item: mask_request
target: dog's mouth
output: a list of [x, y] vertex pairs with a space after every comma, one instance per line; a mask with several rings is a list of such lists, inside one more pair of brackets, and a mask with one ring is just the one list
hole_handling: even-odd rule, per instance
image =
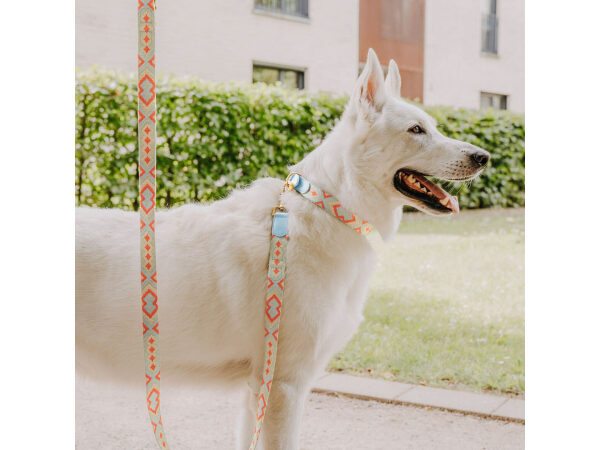
[[399, 169], [394, 176], [394, 186], [400, 193], [416, 202], [416, 206], [429, 210], [430, 212], [446, 214], [451, 212], [459, 213], [459, 206], [457, 197], [452, 196], [439, 186], [426, 178], [427, 175], [411, 170], [405, 169]]

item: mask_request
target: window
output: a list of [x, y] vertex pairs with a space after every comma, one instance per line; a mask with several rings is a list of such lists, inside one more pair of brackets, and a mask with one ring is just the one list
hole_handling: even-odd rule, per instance
[[279, 81], [283, 87], [289, 88], [302, 89], [304, 88], [304, 72], [298, 70], [281, 68], [258, 65], [253, 65], [253, 83], [262, 82], [268, 84], [274, 84]]
[[506, 110], [507, 108], [507, 104], [508, 96], [506, 95], [490, 93], [485, 92], [481, 92], [480, 99], [480, 105], [481, 109], [491, 108], [495, 109]]
[[308, 17], [308, 0], [255, 0], [254, 5], [255, 9], [278, 12], [283, 14], [292, 15], [303, 17]]
[[498, 18], [496, 14], [497, 8], [497, 0], [482, 0], [484, 3], [484, 11], [482, 19], [482, 52], [493, 54], [498, 54]]

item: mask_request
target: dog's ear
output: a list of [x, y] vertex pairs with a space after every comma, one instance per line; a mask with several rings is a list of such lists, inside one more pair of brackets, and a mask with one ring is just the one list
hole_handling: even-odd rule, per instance
[[362, 72], [358, 79], [356, 89], [353, 96], [354, 103], [361, 107], [365, 107], [378, 112], [382, 109], [385, 102], [385, 91], [383, 70], [375, 53], [372, 49], [369, 49], [366, 63]]
[[401, 95], [401, 78], [398, 67], [395, 61], [392, 59], [389, 63], [388, 68], [388, 72], [385, 81], [386, 90], [390, 95], [400, 97]]

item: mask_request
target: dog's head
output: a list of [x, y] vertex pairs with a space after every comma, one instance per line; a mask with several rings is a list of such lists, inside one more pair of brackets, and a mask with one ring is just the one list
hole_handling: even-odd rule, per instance
[[386, 79], [375, 52], [370, 49], [365, 67], [357, 82], [355, 90], [342, 120], [348, 133], [354, 135], [355, 141], [349, 148], [350, 154], [345, 155], [363, 185], [368, 184], [369, 192], [377, 192], [390, 206], [409, 205], [430, 214], [447, 214], [458, 211], [458, 201], [439, 186], [425, 177], [429, 176], [450, 181], [464, 181], [472, 179], [480, 174], [488, 163], [490, 155], [479, 147], [443, 136], [437, 129], [435, 120], [418, 107], [402, 100], [400, 96], [401, 79], [396, 62], [390, 61]]

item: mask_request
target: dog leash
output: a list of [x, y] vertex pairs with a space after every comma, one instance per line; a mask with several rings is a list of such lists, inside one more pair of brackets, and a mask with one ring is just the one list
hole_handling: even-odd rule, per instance
[[156, 109], [155, 56], [155, 0], [138, 0], [138, 132], [139, 178], [140, 228], [141, 288], [142, 316], [147, 408], [157, 444], [162, 449], [168, 449], [160, 409], [160, 383], [158, 302], [155, 233], [156, 177]]
[[[155, 0], [138, 0], [138, 135], [139, 171], [140, 235], [142, 316], [147, 408], [157, 444], [162, 449], [168, 449], [160, 408], [160, 378], [158, 301], [155, 236], [156, 177], [156, 119], [155, 46]], [[256, 423], [250, 448], [254, 450], [257, 445], [264, 418], [273, 378], [283, 295], [285, 272], [285, 254], [287, 246], [287, 214], [281, 205], [279, 213], [274, 208], [270, 247], [265, 316], [265, 350], [263, 376], [258, 401]]]
[[[277, 351], [279, 326], [283, 304], [287, 247], [288, 239], [288, 214], [282, 202], [271, 211], [273, 216], [268, 269], [266, 302], [264, 323], [265, 343], [265, 353], [256, 414], [256, 424], [250, 450], [254, 450], [258, 442], [267, 407], [268, 400], [274, 375]], [[294, 190], [360, 234], [369, 234], [374, 228], [370, 223], [344, 208], [336, 197], [311, 183], [296, 172], [291, 172], [286, 179], [282, 192]]]
[[[157, 444], [162, 449], [168, 449], [160, 408], [160, 380], [158, 298], [155, 237], [156, 177], [156, 119], [155, 44], [155, 0], [138, 0], [138, 128], [140, 231], [141, 290], [143, 336], [147, 408]], [[266, 412], [274, 375], [280, 321], [283, 304], [288, 233], [288, 213], [281, 203], [272, 210], [273, 221], [271, 230], [264, 323], [264, 353], [263, 368], [257, 403], [256, 420], [250, 450], [256, 450]], [[311, 184], [297, 173], [293, 172], [286, 179], [282, 192], [293, 189], [359, 233], [368, 234], [373, 228], [368, 222], [346, 210], [334, 196]]]
[[273, 380], [276, 360], [280, 319], [283, 304], [288, 234], [288, 214], [282, 204], [272, 209], [272, 223], [267, 280], [267, 287], [264, 322], [264, 357], [262, 374], [258, 397], [256, 415], [256, 423], [253, 434], [250, 450], [255, 450], [260, 434], [265, 415]]

